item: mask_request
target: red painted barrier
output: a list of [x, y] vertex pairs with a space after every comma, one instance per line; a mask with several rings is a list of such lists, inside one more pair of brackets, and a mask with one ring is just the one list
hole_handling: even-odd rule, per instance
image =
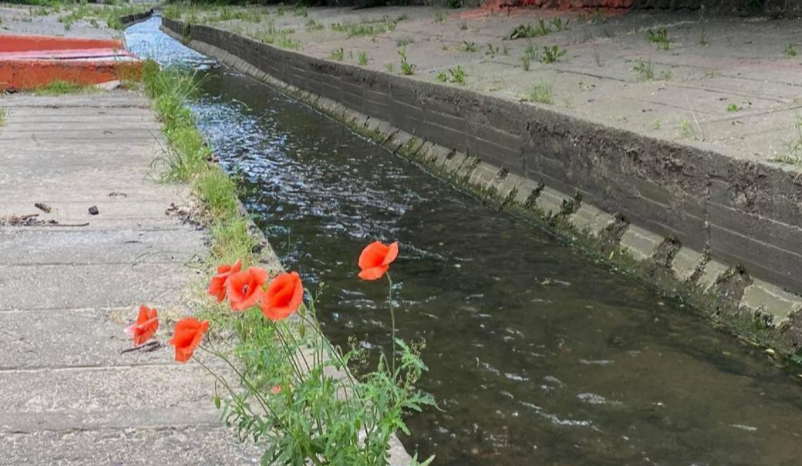
[[0, 35], [0, 90], [27, 90], [45, 86], [55, 81], [63, 81], [83, 86], [121, 79], [137, 79], [141, 73], [141, 63], [139, 59], [125, 50], [122, 41], [112, 40], [80, 39], [40, 36], [16, 36]]

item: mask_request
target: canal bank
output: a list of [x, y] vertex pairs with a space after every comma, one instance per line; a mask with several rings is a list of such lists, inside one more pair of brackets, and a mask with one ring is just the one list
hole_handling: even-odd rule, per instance
[[438, 455], [437, 465], [500, 465], [556, 462], [577, 465], [664, 463], [759, 465], [794, 464], [799, 455], [794, 439], [800, 430], [797, 376], [766, 363], [764, 350], [735, 340], [689, 314], [682, 304], [661, 298], [629, 278], [612, 272], [534, 228], [439, 183], [416, 167], [357, 136], [343, 126], [249, 78], [198, 55], [176, 60], [187, 49], [158, 35], [158, 19], [129, 29], [128, 38], [135, 51], [161, 60], [192, 65], [202, 74], [201, 97], [192, 107], [201, 129], [225, 170], [237, 176], [243, 189], [241, 198], [288, 268], [299, 271], [308, 285], [327, 284], [319, 304], [325, 332], [335, 343], [346, 344], [351, 335], [365, 348], [388, 347], [389, 322], [375, 287], [353, 282], [354, 259], [367, 239], [400, 240], [403, 250], [393, 271], [404, 339], [425, 338], [424, 360], [430, 368], [422, 387], [436, 396], [442, 409], [427, 411], [409, 419], [412, 436], [402, 438], [409, 450]]
[[527, 105], [438, 84], [432, 84], [284, 50], [214, 27], [164, 20], [166, 31], [197, 49], [271, 85], [341, 121], [353, 129], [396, 152], [421, 162], [439, 175], [519, 214], [538, 219], [551, 229], [650, 282], [669, 295], [678, 296], [737, 333], [774, 348], [789, 356], [796, 354], [800, 341], [799, 297], [784, 290], [797, 290], [800, 264], [795, 238], [799, 231], [796, 178], [786, 169], [728, 157], [714, 152], [567, 117], [542, 106]]

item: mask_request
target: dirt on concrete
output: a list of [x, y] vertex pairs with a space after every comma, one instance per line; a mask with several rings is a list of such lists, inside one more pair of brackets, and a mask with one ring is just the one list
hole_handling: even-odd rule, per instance
[[402, 75], [402, 53], [414, 70], [411, 79], [441, 82], [501, 98], [545, 106], [574, 117], [722, 153], [731, 157], [790, 168], [802, 155], [802, 133], [799, 114], [802, 103], [802, 44], [798, 21], [763, 18], [704, 17], [703, 13], [647, 13], [609, 14], [599, 11], [565, 12], [521, 9], [505, 10], [479, 9], [441, 10], [429, 7], [343, 8], [289, 8], [275, 7], [183, 9], [182, 20], [205, 23], [316, 57]]

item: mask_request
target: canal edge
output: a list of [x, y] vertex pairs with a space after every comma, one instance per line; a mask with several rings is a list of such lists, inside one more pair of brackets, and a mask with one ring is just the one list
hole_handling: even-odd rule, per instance
[[[438, 176], [509, 212], [537, 222], [541, 226], [606, 262], [650, 284], [666, 295], [689, 304], [718, 326], [752, 344], [769, 348], [796, 362], [800, 362], [799, 347], [802, 335], [802, 298], [771, 282], [752, 277], [747, 269], [712, 257], [709, 248], [693, 248], [682, 244], [676, 237], [662, 235], [628, 220], [623, 214], [598, 208], [578, 193], [570, 195], [543, 182], [515, 174], [506, 168], [488, 162], [468, 153], [445, 147], [411, 134], [388, 122], [355, 110], [344, 103], [288, 83], [250, 63], [243, 57], [259, 58], [259, 48], [275, 53], [299, 55], [322, 70], [349, 66], [314, 58], [254, 41], [248, 38], [208, 26], [196, 26], [164, 18], [161, 28], [165, 33], [194, 49], [271, 86], [280, 92], [318, 110], [395, 153], [421, 164]], [[232, 44], [233, 53], [197, 38], [198, 34], [219, 39], [229, 36], [255, 50]], [[369, 70], [358, 70], [363, 74], [377, 73]]]
[[[237, 198], [237, 208], [238, 214], [244, 221], [249, 235], [254, 242], [253, 256], [256, 262], [272, 274], [287, 272], [282, 263], [263, 231], [256, 224], [241, 199]], [[389, 441], [388, 460], [388, 466], [408, 466], [414, 460], [394, 433]], [[126, 28], [139, 22], [147, 20], [154, 14], [153, 10], [121, 17], [120, 21]], [[224, 171], [218, 162], [214, 160], [208, 163], [213, 164], [216, 170]], [[203, 228], [208, 234], [208, 228], [204, 224]], [[193, 194], [198, 202], [202, 201]]]

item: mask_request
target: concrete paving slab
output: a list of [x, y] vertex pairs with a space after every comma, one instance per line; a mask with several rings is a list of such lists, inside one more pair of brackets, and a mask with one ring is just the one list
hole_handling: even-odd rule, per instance
[[0, 456], [0, 466], [14, 466], [25, 464], [96, 465], [161, 466], [232, 465], [259, 464], [260, 455], [247, 445], [239, 445], [226, 429], [202, 427], [111, 429], [84, 431], [42, 431], [34, 433], [0, 433], [0, 442], [4, 447], [4, 454]]
[[89, 417], [94, 413], [145, 410], [157, 411], [162, 408], [181, 408], [189, 410], [204, 406], [209, 410], [213, 410], [214, 380], [209, 378], [202, 367], [196, 364], [171, 364], [151, 366], [117, 366], [113, 367], [10, 370], [0, 372], [0, 386], [4, 387], [1, 397], [4, 409], [0, 419], [0, 430], [12, 430], [6, 417], [9, 413], [52, 413], [77, 414]]
[[126, 263], [107, 265], [84, 265], [62, 264], [27, 266], [5, 266], [0, 269], [0, 311], [9, 310], [136, 306], [155, 302], [167, 304], [175, 304], [181, 302], [181, 295], [196, 276], [197, 269], [181, 264], [162, 264], [157, 267], [144, 263], [138, 264]]
[[[41, 219], [46, 221], [53, 219], [63, 223], [79, 223], [101, 218], [118, 220], [125, 219], [158, 218], [165, 217], [165, 210], [170, 207], [171, 201], [167, 199], [149, 201], [141, 200], [124, 201], [110, 200], [108, 196], [104, 196], [97, 199], [88, 198], [82, 201], [56, 202], [49, 204], [52, 210], [48, 213], [35, 208], [34, 209]], [[0, 206], [0, 217], [17, 215], [21, 212], [32, 211], [30, 202], [8, 202]], [[99, 214], [93, 216], [89, 212], [89, 207], [98, 207]]]
[[135, 229], [96, 231], [98, 230], [80, 231], [63, 229], [59, 231], [39, 229], [35, 230], [18, 229], [0, 231], [0, 266], [47, 264], [82, 264], [91, 265], [127, 263], [132, 264], [157, 264], [172, 263], [178, 265], [189, 262], [204, 248], [203, 239], [196, 231], [182, 228], [173, 230], [145, 230]]
[[[136, 306], [118, 308], [76, 309], [69, 310], [17, 311], [0, 312], [0, 328], [4, 329], [4, 338], [0, 340], [0, 372], [16, 369], [121, 366], [149, 364], [172, 365], [173, 354], [167, 347], [151, 352], [131, 352], [123, 354], [119, 352], [132, 346], [131, 337], [124, 332], [125, 327], [135, 321], [138, 310]], [[156, 303], [150, 303], [165, 318], [171, 314], [176, 315], [175, 311], [161, 307]], [[157, 338], [164, 343], [168, 340], [168, 332], [165, 327], [157, 333]]]

